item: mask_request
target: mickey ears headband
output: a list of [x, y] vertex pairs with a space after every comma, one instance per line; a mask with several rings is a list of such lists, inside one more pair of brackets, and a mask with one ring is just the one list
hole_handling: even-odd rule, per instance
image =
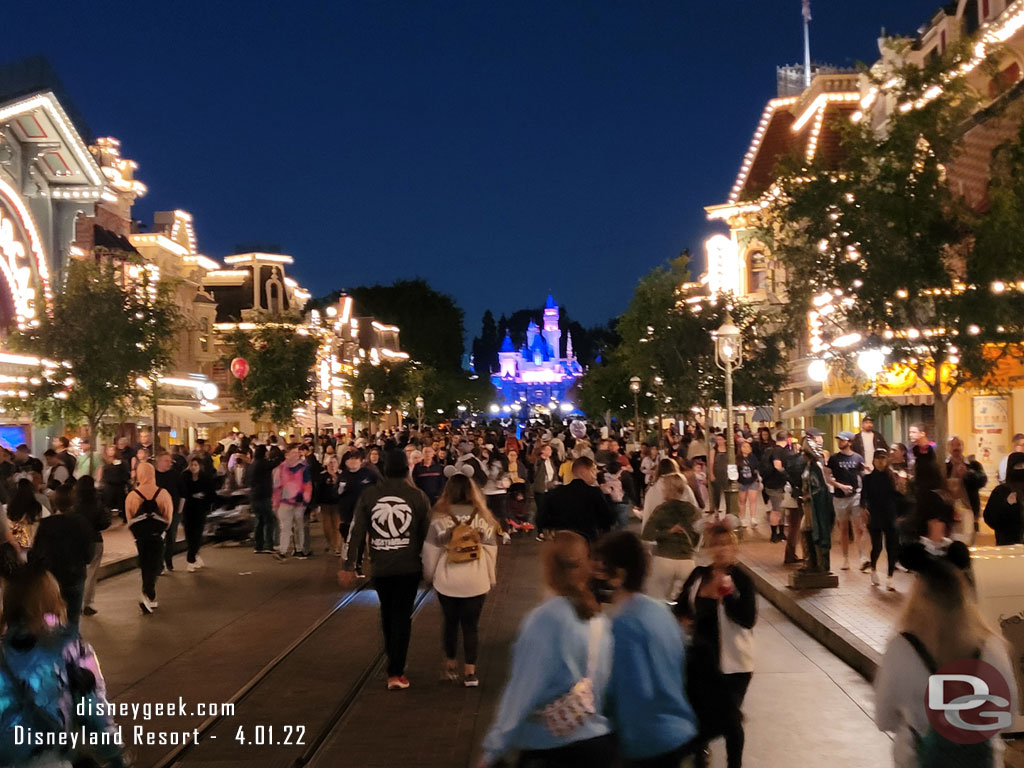
[[446, 466], [443, 473], [446, 478], [450, 478], [458, 474], [462, 474], [468, 477], [472, 478], [474, 474], [474, 469], [467, 464], [463, 464], [460, 468], [453, 465]]

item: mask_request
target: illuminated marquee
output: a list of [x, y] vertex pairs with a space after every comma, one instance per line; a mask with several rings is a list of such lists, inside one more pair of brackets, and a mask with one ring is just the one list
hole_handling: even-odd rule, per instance
[[709, 290], [712, 295], [724, 293], [740, 294], [740, 269], [737, 245], [728, 236], [717, 234], [708, 239], [705, 244], [707, 256], [707, 273], [706, 278]]
[[37, 274], [42, 284], [44, 300], [49, 303], [51, 296], [45, 255], [41, 239], [30, 212], [13, 188], [0, 179], [0, 270], [10, 290], [14, 312], [14, 319], [20, 327], [38, 322], [36, 302], [37, 298], [34, 276]]

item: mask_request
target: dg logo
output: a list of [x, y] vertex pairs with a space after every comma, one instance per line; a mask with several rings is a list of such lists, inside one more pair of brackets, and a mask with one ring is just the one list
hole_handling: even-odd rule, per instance
[[371, 513], [371, 524], [375, 532], [383, 538], [397, 538], [402, 536], [409, 530], [412, 520], [412, 510], [406, 501], [400, 497], [386, 496], [379, 499], [375, 504]]

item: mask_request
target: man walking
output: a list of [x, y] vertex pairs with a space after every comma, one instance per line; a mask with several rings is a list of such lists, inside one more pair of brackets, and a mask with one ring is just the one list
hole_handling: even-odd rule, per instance
[[164, 569], [169, 572], [173, 571], [173, 557], [177, 534], [181, 519], [182, 495], [182, 474], [175, 469], [171, 454], [164, 451], [156, 458], [156, 484], [170, 495], [172, 504], [172, 514], [164, 539], [164, 552], [163, 557]]
[[285, 561], [294, 539], [294, 553], [300, 559], [305, 559], [304, 522], [305, 511], [312, 498], [312, 479], [309, 466], [303, 459], [298, 445], [293, 443], [288, 446], [285, 456], [285, 461], [273, 471], [273, 504], [279, 524], [279, 549], [275, 556], [280, 561]]
[[392, 450], [385, 455], [382, 482], [364, 489], [356, 505], [347, 557], [338, 577], [340, 586], [350, 588], [356, 577], [355, 570], [358, 547], [353, 545], [370, 532], [370, 556], [374, 585], [380, 601], [381, 622], [387, 657], [387, 686], [389, 690], [407, 689], [410, 684], [404, 673], [411, 632], [412, 615], [417, 589], [422, 573], [421, 552], [429, 525], [429, 502], [425, 494], [407, 481], [408, 464], [404, 451]]
[[597, 466], [591, 458], [581, 456], [572, 463], [573, 480], [566, 485], [553, 489], [548, 496], [540, 521], [543, 530], [571, 530], [594, 542], [602, 534], [611, 530], [617, 522], [616, 512], [598, 485], [597, 478]]
[[851, 445], [853, 452], [858, 454], [864, 459], [867, 473], [872, 471], [872, 465], [866, 461], [869, 457], [873, 459], [876, 451], [882, 449], [888, 450], [889, 446], [884, 437], [873, 430], [873, 418], [868, 415], [864, 415], [861, 420], [860, 432], [854, 437]]
[[253, 461], [248, 468], [251, 511], [255, 519], [254, 536], [254, 550], [257, 554], [273, 552], [275, 524], [273, 509], [274, 477], [274, 466], [267, 456], [267, 449], [265, 445], [259, 445], [255, 448]]
[[826, 474], [832, 486], [835, 517], [840, 527], [840, 541], [843, 557], [842, 570], [849, 570], [850, 527], [852, 527], [854, 543], [861, 563], [861, 571], [870, 570], [870, 562], [865, 556], [863, 544], [863, 522], [860, 503], [861, 476], [864, 471], [865, 460], [851, 448], [854, 435], [846, 430], [837, 434], [838, 451], [829, 457], [826, 466]]
[[[779, 430], [776, 434], [776, 444], [763, 452], [759, 469], [764, 485], [764, 493], [770, 505], [769, 519], [772, 543], [786, 540], [783, 530], [784, 503], [786, 495], [785, 487], [788, 481], [786, 470], [786, 464], [791, 455], [789, 448], [789, 432]], [[791, 547], [787, 544], [786, 562], [796, 562], [795, 548], [790, 554]], [[791, 522], [789, 539], [795, 545], [797, 527], [793, 527]]]

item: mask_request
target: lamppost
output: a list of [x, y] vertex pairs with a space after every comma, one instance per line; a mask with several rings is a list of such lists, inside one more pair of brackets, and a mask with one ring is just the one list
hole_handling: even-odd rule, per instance
[[630, 389], [633, 394], [634, 404], [634, 422], [636, 433], [635, 442], [642, 442], [642, 429], [640, 424], [638, 402], [638, 398], [641, 387], [641, 381], [638, 376], [634, 376], [629, 379]]
[[415, 400], [415, 404], [417, 409], [418, 432], [422, 432], [423, 413], [424, 405], [424, 400], [422, 396], [417, 396]]
[[[662, 387], [664, 383], [662, 377], [656, 375], [653, 380], [655, 387], [657, 402], [658, 422], [657, 426], [658, 444], [659, 450], [662, 446], [663, 430], [663, 396]], [[666, 440], [665, 447], [668, 447]]]
[[727, 310], [724, 323], [717, 331], [712, 332], [716, 348], [716, 364], [725, 371], [726, 435], [728, 470], [728, 484], [726, 490], [726, 509], [729, 514], [738, 515], [738, 496], [735, 437], [732, 431], [733, 417], [733, 372], [742, 366], [743, 360], [742, 342], [740, 329], [733, 323], [731, 313]]
[[367, 420], [368, 430], [372, 435], [372, 406], [375, 398], [375, 394], [372, 388], [368, 387], [363, 391], [364, 399], [367, 409], [368, 422]]

